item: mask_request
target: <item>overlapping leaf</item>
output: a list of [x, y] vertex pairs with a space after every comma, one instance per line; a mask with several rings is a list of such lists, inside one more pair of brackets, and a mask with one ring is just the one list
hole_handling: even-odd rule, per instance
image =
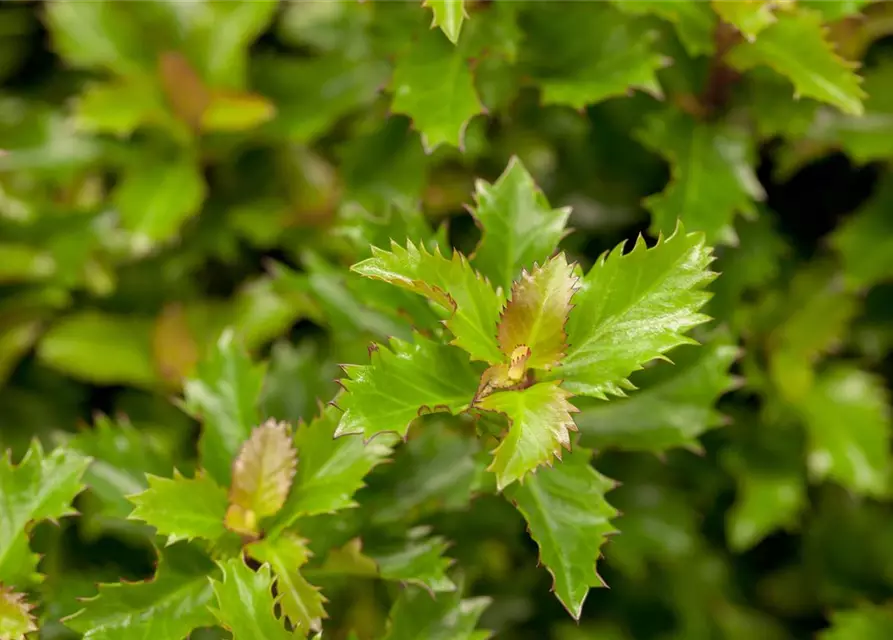
[[484, 597], [461, 599], [461, 588], [452, 593], [440, 594], [434, 599], [422, 589], [408, 588], [403, 590], [390, 612], [389, 628], [383, 640], [415, 640], [422, 638], [433, 640], [485, 640], [490, 637], [490, 632], [482, 630], [475, 631], [479, 618], [491, 602], [490, 598]]
[[698, 311], [707, 301], [710, 295], [702, 290], [716, 276], [708, 269], [712, 258], [710, 248], [705, 245], [702, 233], [686, 234], [680, 226], [675, 233], [649, 249], [640, 237], [632, 251], [623, 255], [623, 244], [602, 256], [582, 281], [582, 288], [575, 294], [574, 305], [567, 327], [569, 348], [562, 366], [555, 370], [554, 376], [565, 381], [564, 388], [574, 393], [604, 398], [607, 394], [624, 395], [624, 388], [630, 388], [626, 376], [678, 345], [694, 342], [683, 333], [709, 319]]
[[589, 465], [590, 453], [584, 449], [579, 449], [552, 468], [540, 470], [520, 483], [506, 488], [506, 495], [517, 507], [527, 521], [529, 532], [540, 548], [540, 559], [554, 577], [553, 589], [561, 602], [575, 619], [579, 619], [585, 599], [590, 587], [604, 585], [595, 568], [601, 547], [608, 535], [616, 531], [609, 521], [618, 514], [603, 496], [614, 487], [614, 482], [598, 473]]
[[753, 42], [759, 33], [775, 22], [774, 6], [762, 0], [744, 0], [734, 1], [712, 0], [711, 5], [718, 15], [726, 22], [734, 26], [749, 41]]
[[701, 0], [681, 0], [670, 2], [662, 0], [614, 0], [614, 4], [619, 10], [632, 15], [657, 16], [673, 24], [686, 51], [692, 56], [711, 54], [714, 49], [714, 34], [716, 27], [716, 16], [709, 3]]
[[274, 615], [274, 597], [272, 591], [273, 580], [270, 564], [263, 564], [256, 572], [249, 568], [240, 556], [218, 564], [223, 573], [221, 580], [213, 580], [211, 584], [217, 601], [217, 607], [212, 611], [219, 625], [231, 632], [234, 638], [255, 638], [269, 640], [288, 640], [304, 636], [286, 631], [283, 622]]

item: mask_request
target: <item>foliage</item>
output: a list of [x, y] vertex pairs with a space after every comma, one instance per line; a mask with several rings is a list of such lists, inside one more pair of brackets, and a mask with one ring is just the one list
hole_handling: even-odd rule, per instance
[[893, 4], [871, 0], [514, 2], [508, 0], [137, 2], [51, 0], [0, 5], [0, 381], [0, 638], [143, 640], [293, 638], [444, 640], [625, 638], [707, 640], [889, 637], [893, 628], [893, 548], [890, 544], [893, 227]]

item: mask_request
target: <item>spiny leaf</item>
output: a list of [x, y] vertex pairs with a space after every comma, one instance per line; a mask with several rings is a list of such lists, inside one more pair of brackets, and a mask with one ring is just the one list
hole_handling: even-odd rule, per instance
[[893, 636], [893, 610], [887, 605], [864, 604], [852, 610], [835, 612], [831, 614], [831, 627], [821, 632], [817, 636], [819, 640], [879, 640]]
[[450, 259], [443, 258], [438, 248], [433, 254], [424, 247], [408, 242], [405, 249], [393, 242], [389, 252], [373, 247], [373, 257], [354, 265], [352, 270], [364, 276], [384, 281], [422, 295], [453, 313], [446, 324], [455, 337], [453, 343], [466, 351], [475, 359], [492, 363], [502, 361], [496, 338], [496, 329], [502, 300], [500, 295], [471, 266], [466, 258], [456, 250]]
[[209, 475], [199, 471], [194, 478], [186, 478], [175, 470], [173, 478], [165, 478], [151, 475], [147, 476], [149, 488], [142, 492], [129, 498], [135, 507], [129, 518], [141, 520], [156, 528], [159, 534], [168, 536], [168, 544], [184, 539], [201, 538], [214, 542], [228, 533], [224, 523], [228, 504], [226, 490], [215, 483]]
[[863, 112], [862, 102], [866, 93], [861, 89], [859, 76], [854, 72], [854, 64], [839, 57], [826, 37], [820, 13], [804, 9], [795, 12], [780, 13], [775, 23], [765, 28], [753, 42], [745, 42], [735, 47], [726, 57], [728, 63], [743, 71], [760, 65], [766, 65], [785, 76], [793, 83], [797, 97], [810, 97], [833, 105], [847, 113], [859, 115]]
[[[462, 149], [464, 145], [464, 133], [469, 120], [483, 110], [474, 83], [469, 64], [462, 53], [437, 33], [430, 31], [421, 34], [412, 47], [396, 60], [392, 84], [394, 97], [391, 106], [392, 112], [409, 116], [420, 133], [425, 150], [430, 153], [442, 144], [447, 143]], [[439, 0], [443, 2], [455, 2], [455, 0]]]
[[680, 220], [688, 227], [703, 232], [709, 242], [717, 241], [732, 242], [735, 238], [732, 224], [735, 214], [756, 215], [754, 202], [765, 199], [765, 193], [753, 169], [757, 157], [752, 135], [745, 129], [731, 125], [698, 122], [677, 109], [660, 111], [646, 119], [644, 127], [637, 132], [638, 140], [670, 161], [672, 178], [670, 184], [660, 193], [651, 196], [644, 202], [652, 213], [651, 233], [671, 234]]
[[59, 448], [46, 455], [38, 439], [34, 439], [25, 455], [17, 466], [12, 464], [10, 451], [0, 458], [0, 553], [0, 582], [7, 584], [27, 584], [35, 579], [36, 558], [28, 549], [27, 527], [37, 521], [64, 517], [76, 513], [71, 507], [71, 501], [84, 489], [81, 480], [91, 460], [74, 451]]
[[216, 569], [209, 560], [186, 544], [178, 544], [164, 549], [154, 578], [147, 581], [100, 584], [98, 596], [83, 602], [83, 610], [63, 620], [66, 626], [84, 635], [84, 640], [181, 640], [195, 629], [213, 625], [215, 620], [208, 607], [214, 596], [207, 576]]
[[402, 590], [390, 613], [389, 628], [383, 640], [418, 640], [422, 638], [429, 640], [485, 640], [491, 636], [488, 631], [475, 631], [478, 620], [491, 601], [488, 597], [479, 597], [462, 600], [461, 595], [461, 585], [456, 591], [433, 598], [424, 589], [410, 588]]
[[211, 584], [217, 599], [217, 608], [212, 611], [219, 625], [231, 632], [234, 638], [273, 640], [292, 640], [303, 635], [287, 632], [282, 621], [274, 616], [274, 598], [272, 592], [272, 578], [270, 565], [265, 563], [256, 572], [247, 566], [241, 556], [218, 563], [223, 573], [222, 580], [212, 580]]
[[542, 263], [551, 256], [565, 231], [565, 225], [570, 214], [570, 208], [552, 209], [545, 197], [519, 159], [513, 155], [501, 176], [492, 185], [480, 180], [475, 185], [475, 206], [472, 212], [482, 231], [482, 237], [472, 257], [472, 264], [496, 286], [507, 292], [522, 269], [531, 269], [536, 262]]
[[554, 577], [553, 590], [574, 619], [579, 619], [589, 587], [605, 585], [594, 569], [607, 536], [617, 531], [610, 522], [618, 513], [605, 499], [604, 494], [614, 488], [615, 483], [597, 472], [588, 464], [592, 453], [582, 448], [578, 448], [558, 465], [539, 471], [525, 480], [506, 489], [506, 497], [514, 503], [527, 522], [530, 535], [539, 544], [541, 561]]
[[10, 588], [0, 585], [0, 638], [14, 640], [23, 639], [27, 634], [38, 630], [35, 617], [31, 613], [33, 606], [25, 600], [25, 595], [15, 592]]
[[230, 486], [232, 462], [245, 440], [249, 438], [252, 428], [262, 421], [257, 406], [261, 391], [266, 366], [262, 364], [253, 364], [244, 349], [235, 342], [232, 332], [228, 331], [222, 335], [210, 357], [199, 364], [197, 377], [186, 382], [184, 386], [187, 408], [194, 417], [202, 421], [203, 427], [198, 447], [202, 466], [217, 483], [224, 486]]
[[389, 347], [378, 347], [371, 353], [371, 364], [363, 366], [352, 365], [344, 368], [348, 376], [342, 383], [347, 393], [339, 399], [339, 405], [344, 411], [335, 435], [363, 434], [366, 439], [385, 432], [394, 432], [402, 437], [406, 436], [409, 426], [422, 412], [447, 411], [454, 413], [463, 410], [470, 404], [477, 387], [479, 373], [460, 349], [432, 341], [417, 334], [414, 344], [392, 339]]
[[630, 253], [623, 255], [623, 244], [602, 256], [582, 281], [582, 287], [575, 295], [575, 304], [567, 325], [569, 349], [562, 365], [549, 375], [564, 380], [564, 388], [576, 394], [605, 398], [607, 394], [622, 395], [630, 386], [627, 377], [634, 371], [678, 345], [695, 342], [682, 334], [709, 319], [698, 311], [710, 298], [702, 289], [716, 276], [707, 268], [713, 259], [701, 233], [686, 234], [680, 224], [675, 234], [649, 249], [641, 236]]
[[230, 506], [226, 513], [225, 524], [230, 530], [249, 535], [258, 533], [258, 519], [276, 514], [284, 503], [291, 487], [297, 463], [297, 456], [288, 425], [271, 419], [255, 429], [242, 448], [233, 465], [233, 477], [229, 497]]
[[508, 432], [494, 451], [494, 459], [488, 469], [496, 474], [497, 486], [500, 490], [544, 464], [551, 465], [554, 457], [561, 458], [561, 448], [570, 449], [570, 431], [577, 431], [571, 413], [578, 410], [567, 401], [572, 394], [559, 387], [558, 381], [540, 383], [521, 391], [506, 391], [493, 394], [480, 401], [478, 405], [481, 409], [505, 414], [510, 423]]
[[531, 351], [526, 358], [526, 367], [548, 369], [559, 364], [565, 353], [567, 336], [565, 326], [571, 308], [570, 304], [578, 279], [574, 274], [573, 264], [569, 266], [563, 253], [552, 258], [541, 267], [535, 267], [529, 274], [525, 269], [513, 286], [510, 299], [501, 315], [497, 333], [500, 349], [507, 358], [511, 358], [518, 347], [526, 347]]
[[718, 15], [726, 22], [734, 26], [748, 41], [753, 42], [759, 33], [774, 23], [776, 19], [774, 13], [774, 3], [763, 0], [712, 0], [711, 5]]
[[465, 0], [425, 0], [422, 5], [431, 9], [433, 13], [433, 18], [432, 27], [438, 26], [452, 43], [457, 44], [464, 19], [468, 16], [464, 4]]
[[[289, 526], [299, 518], [333, 512], [356, 506], [353, 496], [363, 486], [366, 475], [390, 456], [396, 436], [381, 435], [365, 445], [362, 437], [351, 435], [335, 437], [340, 413], [336, 407], [327, 405], [313, 421], [299, 426], [294, 435], [294, 442], [300, 461], [290, 492], [283, 507], [274, 519], [269, 530], [275, 532]], [[334, 402], [344, 404], [342, 396], [337, 396]]]
[[259, 562], [268, 563], [274, 571], [276, 588], [283, 614], [295, 627], [305, 635], [311, 631], [321, 631], [321, 620], [327, 617], [324, 607], [326, 600], [318, 588], [309, 583], [298, 570], [309, 561], [310, 553], [302, 539], [290, 534], [286, 534], [252, 543], [247, 549], [248, 553]]

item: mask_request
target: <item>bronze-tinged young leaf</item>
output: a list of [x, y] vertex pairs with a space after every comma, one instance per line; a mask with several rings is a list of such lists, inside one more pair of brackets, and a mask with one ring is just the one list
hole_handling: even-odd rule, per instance
[[275, 600], [272, 591], [273, 578], [270, 565], [265, 563], [256, 572], [248, 567], [240, 556], [218, 564], [223, 573], [222, 580], [212, 580], [212, 587], [217, 599], [217, 608], [212, 611], [220, 626], [232, 633], [234, 639], [281, 640], [293, 640], [305, 635], [297, 632], [293, 633], [286, 631], [283, 621], [277, 618], [274, 613]]
[[641, 236], [630, 253], [623, 255], [623, 243], [599, 259], [582, 281], [582, 288], [576, 293], [567, 328], [569, 348], [563, 364], [548, 375], [564, 380], [564, 388], [575, 394], [606, 398], [608, 394], [623, 396], [631, 386], [627, 379], [630, 374], [678, 345], [695, 343], [684, 333], [710, 318], [698, 312], [711, 296], [702, 289], [717, 276], [708, 267], [714, 258], [701, 233], [686, 234], [680, 223], [675, 233], [667, 239], [660, 238], [654, 247], [648, 248]]
[[893, 609], [888, 605], [863, 604], [852, 610], [835, 612], [831, 614], [831, 627], [819, 633], [818, 640], [882, 640], [893, 636]]
[[507, 488], [505, 496], [518, 508], [528, 524], [528, 531], [540, 548], [540, 560], [554, 577], [553, 591], [574, 619], [579, 619], [585, 599], [590, 587], [605, 586], [596, 571], [596, 562], [607, 536], [617, 531], [610, 522], [618, 513], [606, 500], [603, 495], [615, 487], [615, 483], [597, 472], [590, 464], [591, 452], [583, 448], [578, 448], [560, 463], [551, 468], [541, 470], [524, 481]]
[[577, 431], [571, 414], [578, 410], [568, 401], [572, 394], [560, 387], [557, 381], [539, 383], [524, 390], [499, 392], [488, 396], [477, 404], [481, 409], [505, 414], [509, 421], [509, 430], [493, 453], [494, 457], [488, 469], [496, 474], [497, 487], [500, 491], [509, 484], [524, 477], [541, 465], [551, 465], [554, 457], [561, 459], [562, 448], [570, 450], [570, 431]]
[[423, 6], [430, 8], [433, 13], [432, 27], [439, 27], [452, 43], [457, 44], [464, 19], [468, 16], [465, 7], [465, 0], [424, 0]]
[[802, 9], [795, 12], [778, 13], [775, 23], [764, 29], [754, 41], [742, 43], [731, 50], [726, 57], [727, 63], [740, 70], [747, 70], [760, 65], [766, 65], [786, 77], [793, 83], [796, 97], [808, 97], [834, 105], [845, 113], [860, 115], [863, 111], [862, 101], [866, 96], [860, 85], [860, 77], [854, 72], [855, 65], [838, 56], [827, 37], [821, 14], [810, 10]]
[[30, 611], [35, 607], [25, 600], [24, 594], [16, 593], [10, 588], [0, 585], [0, 638], [13, 640], [24, 639], [26, 634], [38, 630], [35, 617]]
[[550, 260], [541, 267], [537, 266], [529, 274], [525, 269], [512, 287], [511, 297], [501, 315], [497, 333], [500, 349], [507, 358], [513, 359], [517, 349], [526, 347], [529, 351], [525, 358], [526, 368], [548, 369], [559, 364], [565, 353], [567, 336], [565, 326], [571, 307], [571, 299], [576, 289], [578, 279], [574, 274], [574, 266], [567, 263], [565, 255], [561, 253]]
[[672, 234], [679, 220], [688, 227], [704, 233], [708, 242], [720, 241], [734, 243], [733, 221], [736, 214], [756, 215], [755, 202], [765, 200], [765, 193], [753, 169], [756, 162], [756, 149], [753, 137], [746, 129], [732, 125], [699, 122], [677, 109], [668, 109], [650, 116], [636, 134], [642, 143], [668, 160], [671, 167], [671, 181], [663, 191], [647, 198], [645, 204], [652, 214], [651, 233]]
[[[444, 143], [463, 149], [465, 129], [472, 118], [484, 110], [479, 99], [469, 64], [462, 52], [436, 32], [429, 31], [420, 34], [414, 45], [396, 60], [392, 82], [393, 96], [392, 112], [409, 116], [420, 134], [425, 151], [430, 153]], [[439, 0], [445, 3], [456, 0]]]
[[339, 399], [339, 407], [345, 411], [334, 436], [361, 434], [368, 440], [381, 433], [393, 432], [405, 438], [410, 425], [421, 413], [444, 411], [456, 413], [468, 407], [474, 396], [480, 374], [462, 350], [417, 335], [414, 344], [392, 339], [389, 347], [376, 347], [371, 354], [371, 364], [363, 366], [353, 365], [344, 367], [348, 377], [341, 381], [347, 393]]
[[233, 475], [229, 498], [229, 504], [224, 523], [230, 530], [247, 535], [257, 535], [259, 519], [276, 514], [284, 504], [292, 484], [297, 463], [297, 454], [293, 444], [289, 426], [271, 419], [253, 430], [251, 437], [244, 444], [233, 465]]
[[285, 534], [273, 538], [269, 538], [255, 542], [247, 547], [247, 553], [259, 562], [269, 564], [274, 573], [276, 589], [283, 614], [295, 627], [305, 635], [312, 631], [317, 632], [321, 631], [321, 620], [328, 617], [324, 608], [326, 600], [318, 588], [308, 582], [298, 570], [310, 559], [310, 553], [305, 545], [305, 541], [291, 534]]
[[384, 281], [422, 295], [452, 313], [446, 324], [455, 337], [453, 343], [466, 351], [475, 359], [490, 363], [501, 362], [502, 358], [496, 339], [496, 329], [503, 299], [481, 275], [476, 272], [461, 253], [454, 251], [450, 259], [444, 258], [438, 248], [431, 254], [424, 245], [417, 246], [409, 241], [405, 249], [393, 242], [389, 252], [373, 246], [372, 257], [353, 266], [352, 270], [364, 276]]
[[45, 454], [42, 445], [35, 439], [18, 465], [13, 465], [9, 449], [0, 459], [0, 584], [28, 584], [36, 578], [37, 555], [30, 553], [26, 529], [35, 522], [48, 519], [53, 520], [77, 513], [71, 508], [71, 503], [84, 487], [81, 480], [91, 460], [74, 451], [61, 448]]
[[507, 292], [522, 269], [531, 269], [535, 263], [543, 263], [552, 255], [565, 232], [565, 227], [571, 208], [552, 209], [543, 193], [537, 186], [532, 177], [517, 157], [513, 156], [502, 174], [492, 185], [480, 180], [476, 182], [474, 195], [476, 206], [471, 211], [482, 232], [482, 237], [471, 259], [472, 264], [496, 286]]
[[156, 528], [159, 534], [168, 536], [168, 544], [184, 539], [201, 538], [214, 542], [228, 533], [224, 523], [228, 504], [226, 490], [215, 483], [209, 475], [200, 471], [192, 478], [186, 478], [175, 469], [173, 479], [147, 475], [149, 488], [129, 498], [135, 507], [129, 518], [143, 521]]

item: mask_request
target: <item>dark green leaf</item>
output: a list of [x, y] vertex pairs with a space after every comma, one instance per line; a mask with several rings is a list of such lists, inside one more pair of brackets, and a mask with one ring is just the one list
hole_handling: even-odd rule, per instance
[[480, 597], [462, 600], [460, 588], [451, 593], [442, 593], [433, 598], [426, 591], [416, 588], [408, 588], [403, 590], [391, 610], [389, 628], [383, 640], [417, 640], [422, 637], [431, 640], [485, 640], [491, 635], [487, 631], [474, 631], [479, 618], [490, 603], [490, 598]]

